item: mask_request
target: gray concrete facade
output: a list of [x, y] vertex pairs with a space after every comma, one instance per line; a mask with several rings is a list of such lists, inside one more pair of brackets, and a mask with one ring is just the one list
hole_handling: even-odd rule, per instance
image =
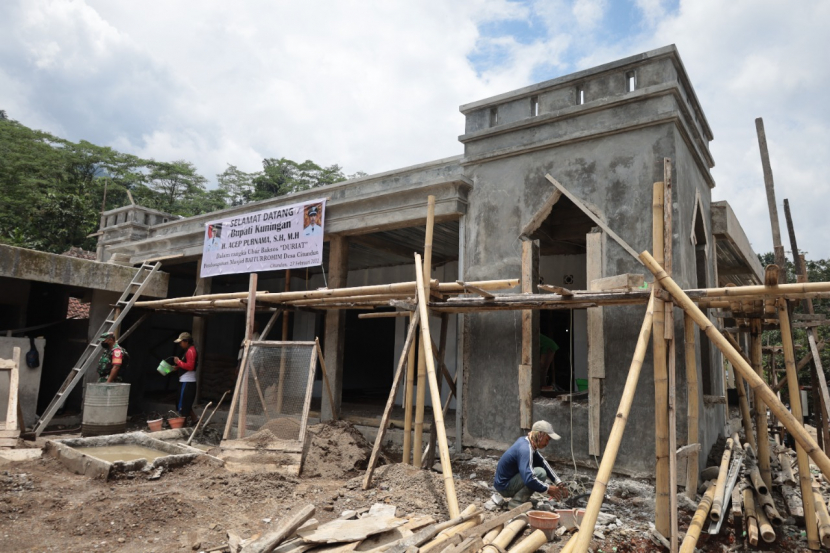
[[[117, 254], [135, 263], [158, 258], [174, 263], [197, 260], [201, 254], [204, 224], [209, 220], [327, 196], [326, 239], [339, 235], [349, 240], [348, 286], [373, 283], [408, 272], [382, 268], [411, 266], [411, 243], [404, 243], [407, 233], [423, 227], [427, 194], [436, 195], [436, 219], [443, 245], [435, 246], [442, 263], [453, 263], [448, 271], [466, 280], [517, 278], [522, 274], [520, 233], [554, 190], [544, 176], [549, 173], [637, 251], [652, 250], [652, 183], [663, 180], [664, 158], [672, 161], [674, 279], [685, 288], [717, 285], [721, 242], [735, 273], [754, 273], [751, 250], [734, 215], [713, 234], [711, 189], [716, 185], [710, 171], [715, 164], [708, 147], [713, 135], [675, 46], [670, 46], [461, 106], [466, 121], [461, 155], [187, 219], [176, 219], [133, 205], [106, 213], [100, 241], [99, 261]], [[520, 436], [518, 373], [521, 356], [521, 315], [518, 311], [467, 314], [446, 355], [457, 360], [463, 375], [461, 414], [464, 444], [502, 447]], [[612, 425], [645, 310], [644, 306], [605, 308], [602, 326], [605, 374], [602, 385], [600, 445], [604, 447]], [[631, 472], [650, 472], [654, 464], [654, 392], [650, 349], [617, 463], [618, 468]], [[535, 398], [534, 419], [548, 419], [565, 439], [548, 448], [554, 457], [590, 460], [587, 445], [588, 403], [565, 404], [556, 399]], [[723, 408], [700, 401], [701, 436], [687, 438], [682, 316], [677, 315], [678, 444], [700, 441], [706, 453], [724, 426]], [[600, 264], [602, 277], [636, 272], [654, 280], [641, 263], [603, 233]], [[722, 369], [714, 349], [699, 344], [698, 380], [703, 382], [702, 371], [709, 371], [702, 395], [722, 395]], [[566, 252], [543, 253], [542, 274], [561, 275], [555, 268], [585, 265], [585, 234]], [[390, 246], [379, 259], [356, 255], [356, 245], [376, 246], [385, 239]], [[304, 314], [295, 318], [295, 336], [314, 334], [314, 322]], [[584, 355], [584, 333], [574, 339], [574, 355]], [[574, 282], [585, 282], [585, 274], [573, 269]], [[319, 273], [303, 286], [321, 285]], [[166, 222], [148, 223], [154, 217], [168, 218]], [[573, 364], [584, 371], [584, 358]], [[404, 324], [399, 321], [396, 342]]]

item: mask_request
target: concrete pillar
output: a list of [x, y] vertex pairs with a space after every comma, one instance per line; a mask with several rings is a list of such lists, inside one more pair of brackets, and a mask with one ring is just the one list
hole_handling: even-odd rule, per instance
[[[325, 347], [324, 356], [332, 390], [334, 405], [331, 405], [325, 393], [322, 399], [321, 420], [325, 421], [339, 418], [342, 396], [344, 342], [345, 338], [345, 310], [327, 310], [325, 326]], [[329, 243], [328, 289], [346, 287], [348, 271], [348, 240], [341, 236], [331, 236]]]
[[[205, 340], [207, 321], [206, 317], [194, 316], [192, 322], [191, 334], [196, 345], [199, 357], [198, 361], [200, 370], [197, 370], [197, 388], [195, 402], [199, 403], [201, 399], [202, 376], [205, 357], [207, 344]], [[211, 291], [212, 278], [201, 278], [201, 271], [202, 259], [200, 255], [197, 261], [196, 276], [196, 286], [194, 295], [200, 295], [209, 294]]]

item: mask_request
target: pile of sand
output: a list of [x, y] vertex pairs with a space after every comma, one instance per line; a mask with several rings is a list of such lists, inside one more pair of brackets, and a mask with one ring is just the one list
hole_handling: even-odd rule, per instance
[[283, 417], [270, 420], [260, 427], [260, 431], [266, 430], [271, 432], [274, 437], [285, 440], [298, 440], [300, 431], [301, 424], [300, 421], [290, 417]]
[[353, 476], [356, 472], [365, 471], [371, 454], [372, 446], [352, 424], [344, 421], [335, 421], [309, 427], [310, 446], [306, 455], [302, 476], [309, 477], [342, 478], [348, 476]]

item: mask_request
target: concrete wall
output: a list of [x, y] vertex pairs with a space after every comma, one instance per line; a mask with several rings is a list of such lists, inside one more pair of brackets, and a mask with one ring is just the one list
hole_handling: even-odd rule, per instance
[[[12, 359], [14, 347], [20, 347], [19, 391], [20, 404], [22, 408], [24, 420], [27, 426], [33, 425], [37, 419], [36, 409], [40, 384], [41, 370], [43, 365], [46, 341], [42, 338], [35, 338], [35, 346], [38, 351], [41, 364], [36, 368], [29, 368], [26, 364], [25, 357], [31, 346], [29, 339], [24, 337], [18, 338], [0, 337], [0, 359]], [[0, 420], [5, 420], [9, 396], [9, 371], [0, 371]]]

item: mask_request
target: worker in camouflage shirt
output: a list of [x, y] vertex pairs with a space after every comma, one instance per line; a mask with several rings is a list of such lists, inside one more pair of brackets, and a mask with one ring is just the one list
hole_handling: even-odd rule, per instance
[[107, 332], [101, 335], [103, 352], [100, 358], [97, 371], [99, 376], [98, 383], [104, 383], [121, 382], [122, 379], [119, 373], [122, 369], [126, 369], [129, 360], [129, 356], [126, 351], [117, 342], [112, 332]]

